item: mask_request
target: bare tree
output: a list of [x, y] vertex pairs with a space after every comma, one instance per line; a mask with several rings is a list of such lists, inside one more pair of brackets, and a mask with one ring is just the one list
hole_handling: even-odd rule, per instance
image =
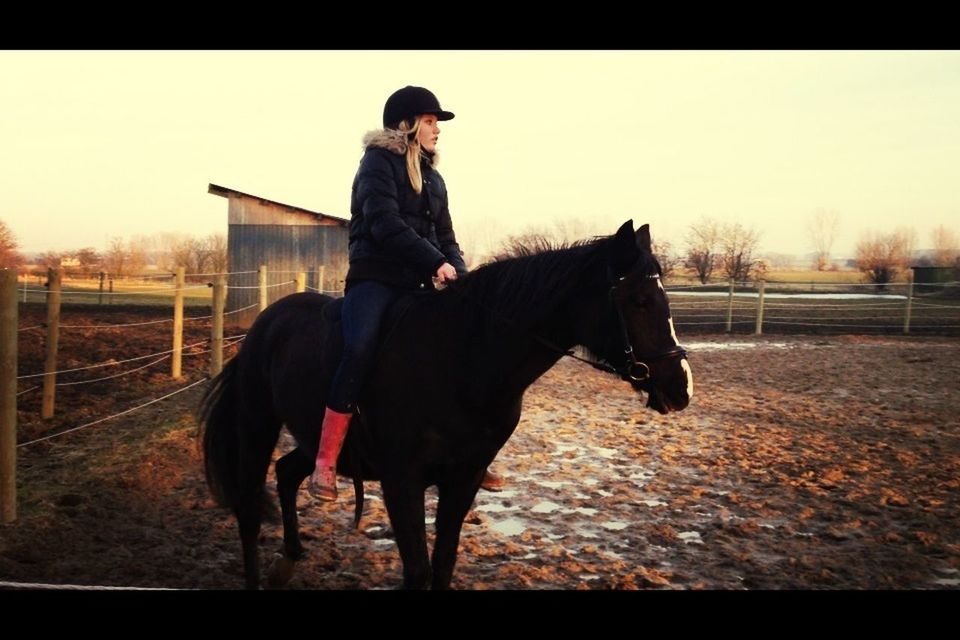
[[25, 261], [23, 255], [18, 251], [19, 246], [15, 236], [11, 229], [0, 219], [0, 268], [16, 268], [22, 265]]
[[187, 234], [171, 232], [165, 232], [158, 235], [156, 239], [157, 247], [157, 257], [156, 264], [163, 270], [171, 272], [178, 266], [187, 266], [185, 262], [178, 262], [177, 249], [184, 241], [190, 239]]
[[725, 224], [721, 227], [719, 243], [720, 248], [719, 257], [720, 265], [727, 278], [737, 280], [745, 280], [749, 278], [756, 264], [752, 255], [756, 251], [761, 233], [752, 227], [748, 228], [738, 223]]
[[64, 258], [69, 256], [65, 253], [52, 250], [48, 250], [36, 256], [35, 263], [44, 269], [56, 269], [61, 266]]
[[161, 266], [163, 254], [163, 249], [161, 237], [156, 235], [133, 235], [128, 243], [132, 254], [139, 256], [139, 260], [135, 259], [134, 262], [143, 262], [139, 269], [131, 269], [131, 272], [138, 271], [149, 265]]
[[568, 245], [576, 242], [588, 240], [599, 235], [608, 235], [610, 232], [602, 233], [597, 229], [596, 223], [578, 218], [568, 218], [554, 221], [552, 229], [546, 232], [547, 237], [554, 239], [559, 242]]
[[835, 211], [820, 208], [814, 213], [808, 222], [808, 230], [815, 254], [814, 265], [818, 271], [826, 270], [830, 264], [830, 257], [837, 233], [839, 222], [839, 214]]
[[114, 276], [121, 276], [126, 275], [129, 269], [128, 251], [122, 238], [118, 237], [112, 237], [109, 241], [107, 249], [104, 254], [103, 265], [108, 272]]
[[862, 235], [857, 245], [856, 252], [856, 261], [858, 269], [865, 274], [870, 281], [878, 285], [879, 289], [883, 290], [887, 284], [893, 280], [898, 272], [906, 268], [913, 250], [913, 245], [915, 241], [915, 233], [911, 230], [900, 228], [890, 233], [882, 234], [870, 231]]
[[661, 267], [663, 277], [668, 278], [675, 272], [677, 267], [681, 265], [681, 257], [674, 252], [672, 245], [669, 241], [657, 241], [653, 243], [652, 250]]
[[229, 268], [227, 245], [227, 237], [223, 234], [210, 234], [205, 239], [205, 243], [209, 258], [209, 262], [211, 271], [217, 273], [226, 273]]
[[151, 240], [144, 236], [133, 236], [127, 243], [127, 261], [126, 269], [128, 275], [138, 275], [142, 274], [149, 261], [149, 257], [151, 249]]
[[944, 267], [955, 265], [960, 255], [960, 244], [957, 235], [954, 231], [940, 225], [932, 231], [933, 253], [933, 259], [934, 265]]
[[689, 226], [685, 240], [686, 244], [686, 253], [684, 261], [684, 265], [694, 271], [701, 283], [706, 284], [718, 262], [717, 250], [721, 228], [719, 223], [711, 218], [705, 217], [696, 223]]
[[100, 266], [101, 258], [98, 252], [93, 247], [86, 247], [72, 252], [72, 256], [78, 261], [82, 275], [89, 275], [95, 269]]

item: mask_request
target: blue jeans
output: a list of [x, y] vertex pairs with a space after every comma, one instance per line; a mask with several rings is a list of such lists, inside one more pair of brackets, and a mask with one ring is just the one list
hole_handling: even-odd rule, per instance
[[350, 287], [344, 299], [341, 315], [344, 345], [341, 361], [331, 384], [327, 405], [332, 410], [343, 413], [353, 412], [365, 379], [374, 361], [379, 345], [381, 322], [387, 308], [407, 291], [368, 279]]

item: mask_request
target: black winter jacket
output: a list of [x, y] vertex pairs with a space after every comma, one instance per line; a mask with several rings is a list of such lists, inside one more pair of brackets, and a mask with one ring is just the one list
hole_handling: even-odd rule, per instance
[[375, 280], [405, 288], [432, 288], [432, 277], [443, 262], [449, 262], [461, 276], [467, 272], [452, 226], [445, 184], [440, 174], [435, 170], [436, 156], [421, 156], [423, 187], [421, 195], [416, 193], [409, 182], [406, 167], [406, 134], [395, 130], [383, 129], [368, 133], [364, 139], [365, 152], [354, 180], [352, 189], [347, 286], [362, 280]]

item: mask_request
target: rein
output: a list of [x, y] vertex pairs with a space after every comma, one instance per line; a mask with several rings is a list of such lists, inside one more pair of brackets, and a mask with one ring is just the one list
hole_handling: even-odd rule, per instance
[[[617, 367], [605, 360], [594, 361], [578, 356], [571, 350], [565, 350], [539, 335], [530, 331], [526, 331], [533, 339], [551, 351], [587, 364], [599, 370], [617, 375], [625, 381], [641, 383], [649, 381], [651, 377], [651, 363], [668, 358], [678, 357], [682, 358], [687, 356], [687, 350], [680, 345], [652, 354], [643, 354], [639, 356], [635, 353], [628, 334], [626, 322], [622, 309], [617, 303], [614, 295], [618, 285], [612, 285], [609, 294], [616, 310], [626, 361], [622, 366]], [[505, 318], [463, 291], [456, 286], [446, 285], [460, 295], [471, 300], [489, 314], [505, 324], [516, 327], [516, 323]], [[647, 278], [659, 279], [660, 275], [651, 275]], [[621, 277], [618, 282], [625, 278]]]

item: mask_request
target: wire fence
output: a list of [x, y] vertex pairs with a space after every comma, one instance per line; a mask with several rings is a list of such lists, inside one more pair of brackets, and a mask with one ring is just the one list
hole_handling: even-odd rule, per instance
[[769, 281], [762, 283], [736, 283], [731, 291], [729, 284], [667, 286], [675, 326], [683, 330], [699, 332], [765, 333], [903, 333], [925, 335], [960, 335], [960, 283], [953, 282], [933, 284], [907, 283], [889, 284], [882, 288], [872, 284], [854, 283], [806, 283]]
[[[728, 283], [667, 286], [675, 326], [683, 333], [725, 332], [738, 333], [895, 333], [960, 335], [960, 283], [889, 285], [883, 288], [859, 283], [735, 283], [732, 289]], [[62, 295], [65, 322], [58, 326], [65, 334], [83, 332], [75, 346], [103, 335], [108, 342], [125, 332], [135, 332], [135, 338], [118, 341], [118, 352], [135, 345], [140, 355], [116, 353], [100, 360], [49, 372], [20, 374], [18, 396], [28, 398], [42, 387], [31, 383], [48, 374], [68, 377], [55, 383], [61, 390], [105, 383], [122, 383], [121, 379], [137, 374], [157, 376], [158, 366], [169, 361], [175, 349], [168, 348], [172, 317], [145, 318], [125, 317], [116, 322], [94, 317], [88, 304], [72, 302]], [[258, 298], [266, 290], [268, 303], [300, 289], [342, 296], [342, 290], [325, 286], [321, 270], [314, 273], [312, 286], [301, 276], [292, 280], [288, 271], [265, 272], [245, 271], [220, 274], [190, 274], [196, 276], [226, 276], [235, 279], [228, 289]], [[191, 325], [194, 338], [181, 348], [184, 359], [211, 353], [214, 339], [197, 332], [208, 332], [213, 315], [195, 311], [182, 320]], [[153, 289], [137, 289], [113, 294], [148, 297], [154, 312], [171, 307], [176, 284], [164, 283]], [[47, 325], [33, 314], [19, 330], [20, 341], [42, 341]], [[257, 301], [224, 312], [225, 321], [258, 311], [263, 302]], [[96, 369], [129, 365], [136, 365], [111, 374], [78, 379], [69, 378]], [[237, 334], [222, 339], [225, 350], [240, 343], [246, 334]], [[179, 287], [184, 294], [191, 290], [203, 290], [210, 306], [209, 284]], [[69, 322], [72, 308], [80, 309], [84, 322]], [[32, 358], [26, 359], [34, 365], [43, 363], [35, 344]], [[25, 290], [25, 295], [35, 292], [47, 297], [47, 288]], [[194, 373], [202, 371], [203, 363], [192, 365]], [[97, 295], [101, 292], [76, 291], [84, 295]], [[148, 346], [164, 344], [162, 350]], [[155, 276], [157, 280], [171, 276]]]

